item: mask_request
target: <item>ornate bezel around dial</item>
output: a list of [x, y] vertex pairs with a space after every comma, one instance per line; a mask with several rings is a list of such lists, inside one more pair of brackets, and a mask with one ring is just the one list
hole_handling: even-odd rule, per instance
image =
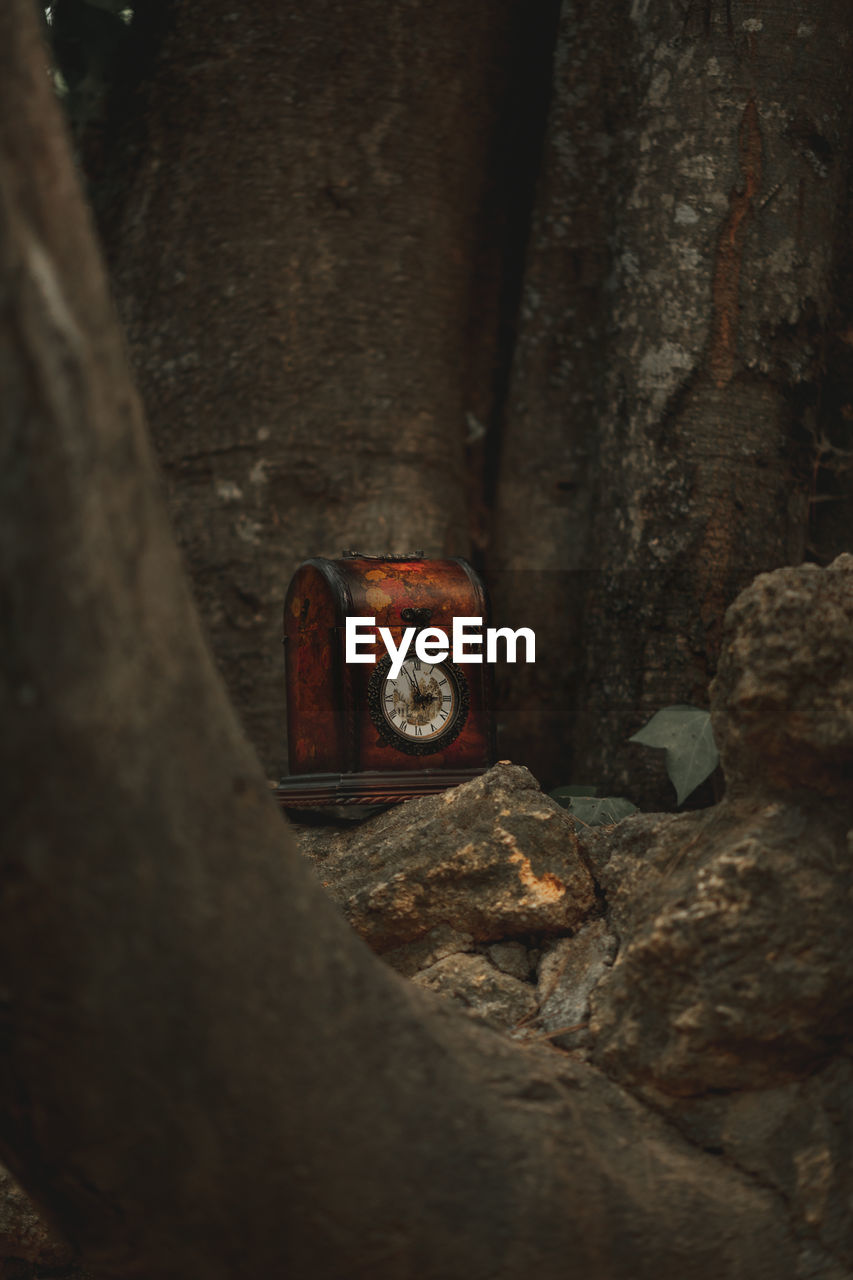
[[[434, 755], [446, 749], [458, 736], [465, 724], [469, 709], [469, 689], [465, 675], [457, 665], [448, 660], [432, 663], [422, 663], [432, 672], [438, 669], [451, 687], [453, 700], [446, 727], [425, 738], [409, 736], [394, 725], [386, 711], [385, 695], [389, 672], [392, 665], [390, 655], [378, 660], [368, 682], [367, 696], [368, 708], [372, 722], [384, 743], [406, 754], [419, 756]], [[406, 663], [419, 661], [413, 647], [407, 653], [397, 681], [401, 680]]]

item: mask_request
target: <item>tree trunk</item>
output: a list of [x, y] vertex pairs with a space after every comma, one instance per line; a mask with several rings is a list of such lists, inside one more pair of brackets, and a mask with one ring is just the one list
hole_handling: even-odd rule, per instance
[[834, 307], [823, 355], [825, 365], [815, 409], [815, 437], [809, 477], [810, 505], [807, 552], [818, 564], [827, 564], [853, 545], [853, 387], [853, 237], [850, 233], [853, 210], [853, 167], [849, 165], [846, 198], [839, 207], [840, 259], [834, 282]]
[[583, 645], [580, 623], [590, 564], [596, 559], [589, 546], [590, 501], [606, 359], [607, 291], [614, 206], [625, 171], [617, 126], [630, 109], [623, 33], [613, 29], [610, 0], [584, 5], [564, 0], [555, 54], [551, 107], [529, 245], [508, 400], [505, 409], [491, 543], [486, 563], [498, 622], [534, 628], [538, 640], [536, 665], [498, 668], [497, 702], [501, 719], [500, 753], [527, 765], [547, 785], [569, 782], [574, 737], [570, 714], [577, 688]]
[[605, 409], [601, 418], [593, 533], [598, 569], [590, 588], [583, 627], [586, 658], [578, 702], [575, 774], [649, 804], [670, 803], [672, 793], [642, 749], [625, 742], [659, 708], [678, 702], [706, 706], [725, 608], [753, 574], [803, 558], [824, 336], [831, 309], [834, 259], [848, 172], [853, 54], [849, 6], [841, 0], [825, 0], [803, 12], [797, 6], [678, 4], [654, 0], [632, 5], [630, 74], [639, 105], [628, 136], [635, 167], [616, 216], [615, 272]]
[[[102, 170], [105, 225], [114, 280], [157, 451], [165, 471], [171, 510], [220, 667], [269, 774], [283, 764], [283, 697], [279, 615], [286, 585], [296, 564], [310, 555], [339, 555], [343, 548], [464, 555], [468, 550], [465, 449], [471, 383], [468, 351], [484, 340], [468, 328], [475, 290], [484, 329], [494, 325], [493, 303], [474, 270], [497, 122], [522, 6], [515, 0], [480, 9], [432, 3], [315, 4], [310, 8], [215, 0], [199, 9], [176, 5], [147, 86]], [[143, 120], [144, 140], [135, 153], [123, 144]]]
[[140, 413], [62, 136], [29, 0], [11, 0], [0, 12], [0, 335], [4, 465], [0, 471], [0, 548], [4, 604], [14, 620], [2, 646], [4, 741], [2, 803], [7, 822], [0, 905], [0, 1141], [4, 1159], [74, 1241], [97, 1274], [119, 1278], [307, 1276], [447, 1280], [528, 1275], [550, 1278], [793, 1277], [798, 1263], [781, 1205], [772, 1194], [703, 1153], [666, 1145], [666, 1125], [592, 1070], [549, 1053], [529, 1055], [419, 996], [382, 967], [350, 932], [293, 848], [207, 654], [158, 499]]

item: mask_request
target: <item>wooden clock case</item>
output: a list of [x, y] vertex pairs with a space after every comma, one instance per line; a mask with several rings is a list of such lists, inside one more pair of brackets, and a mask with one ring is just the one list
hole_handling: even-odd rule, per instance
[[298, 568], [290, 584], [284, 606], [284, 638], [286, 674], [289, 774], [276, 788], [280, 804], [289, 807], [351, 804], [380, 805], [442, 790], [483, 773], [494, 760], [494, 742], [490, 667], [484, 662], [460, 664], [466, 715], [458, 735], [441, 749], [417, 748], [417, 754], [395, 747], [380, 734], [370, 709], [370, 680], [376, 664], [345, 662], [346, 617], [375, 618], [373, 653], [378, 661], [387, 653], [377, 627], [386, 626], [399, 646], [407, 627], [438, 627], [451, 636], [455, 617], [482, 618], [483, 635], [488, 622], [488, 604], [484, 586], [471, 566], [461, 558], [434, 560], [419, 555], [371, 556], [351, 551], [339, 559], [311, 558]]

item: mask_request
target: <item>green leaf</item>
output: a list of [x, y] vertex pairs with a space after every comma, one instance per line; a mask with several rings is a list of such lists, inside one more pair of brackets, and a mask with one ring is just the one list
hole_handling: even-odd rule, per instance
[[602, 798], [584, 797], [575, 797], [569, 811], [588, 826], [607, 825], [618, 822], [636, 811], [636, 806], [623, 797], [606, 797]]
[[587, 826], [608, 825], [616, 822], [636, 811], [636, 806], [623, 797], [607, 797], [599, 798], [594, 795], [596, 788], [569, 785], [557, 788], [549, 794], [553, 798]]
[[712, 732], [709, 712], [686, 705], [674, 705], [657, 712], [647, 724], [628, 740], [643, 745], [665, 749], [665, 763], [668, 775], [676, 789], [677, 801], [679, 805], [711, 774], [718, 764], [719, 756]]

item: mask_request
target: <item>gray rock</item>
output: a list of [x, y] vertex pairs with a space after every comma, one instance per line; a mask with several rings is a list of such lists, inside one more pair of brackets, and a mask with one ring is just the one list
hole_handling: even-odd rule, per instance
[[853, 879], [849, 842], [853, 729], [853, 557], [846, 556], [825, 571], [809, 566], [759, 576], [727, 613], [724, 657], [713, 689], [712, 714], [731, 788], [722, 804], [703, 813], [629, 818], [608, 834], [609, 858], [598, 847], [595, 860], [611, 923], [622, 941], [617, 961], [592, 996], [595, 1060], [616, 1076], [672, 1094], [773, 1087], [822, 1067], [848, 1035], [853, 1015], [853, 934], [848, 925]]
[[439, 925], [421, 939], [383, 953], [383, 960], [404, 976], [411, 977], [450, 955], [461, 954], [472, 951], [475, 947], [470, 934], [461, 933], [445, 925]]
[[844, 554], [824, 571], [813, 565], [781, 569], [757, 577], [728, 610], [718, 672], [712, 687], [712, 726], [730, 788], [809, 789], [853, 803], [853, 555]]
[[602, 878], [622, 940], [618, 959], [592, 997], [596, 1060], [625, 1080], [650, 1082], [666, 1092], [686, 1094], [722, 1089], [769, 1087], [816, 1068], [839, 1048], [853, 1018], [853, 935], [841, 903], [849, 903], [853, 884], [844, 823], [830, 813], [811, 813], [789, 804], [741, 799], [663, 826], [638, 870], [619, 877], [624, 860], [614, 855]]
[[481, 942], [504, 941], [534, 933], [553, 936], [576, 928], [595, 906], [594, 883], [581, 854], [574, 822], [564, 809], [543, 794], [527, 769], [501, 763], [482, 776], [445, 792], [402, 804], [352, 830], [301, 829], [298, 834], [303, 852], [314, 862], [323, 883], [356, 930], [376, 952], [384, 952], [422, 938], [441, 925]]
[[[584, 1043], [586, 1022], [589, 1014], [589, 996], [612, 964], [616, 949], [616, 940], [603, 919], [589, 921], [573, 936], [557, 940], [543, 956], [539, 970], [537, 995], [540, 1007], [537, 1024], [550, 1034], [553, 1043], [573, 1047]], [[576, 1030], [566, 1030], [558, 1037], [554, 1033], [571, 1027]]]
[[498, 969], [522, 981], [527, 981], [531, 976], [534, 966], [534, 962], [529, 951], [523, 944], [514, 941], [491, 944], [487, 949], [488, 957]]
[[584, 859], [597, 880], [602, 882], [613, 859], [617, 859], [619, 866], [618, 879], [630, 874], [643, 876], [648, 850], [654, 846], [660, 833], [673, 823], [689, 823], [695, 819], [695, 814], [645, 813], [637, 812], [622, 820], [614, 826], [591, 828], [579, 833]]
[[533, 987], [497, 969], [482, 955], [451, 955], [415, 976], [415, 983], [451, 997], [459, 1004], [495, 1025], [512, 1028], [535, 1015], [537, 1007], [535, 991]]

